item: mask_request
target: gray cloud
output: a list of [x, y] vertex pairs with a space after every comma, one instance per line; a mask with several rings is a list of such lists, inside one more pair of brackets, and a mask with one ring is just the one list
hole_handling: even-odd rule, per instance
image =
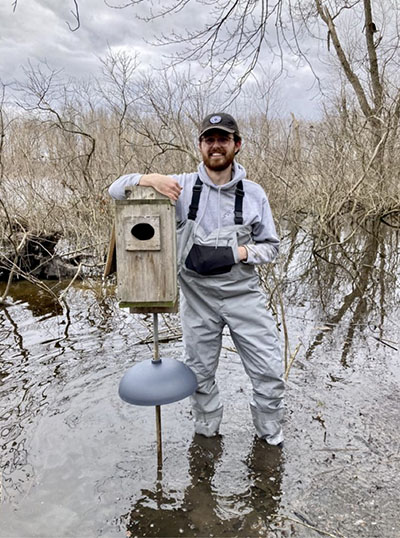
[[[149, 25], [135, 16], [149, 14], [142, 8], [111, 9], [100, 0], [81, 0], [79, 3], [81, 26], [76, 32], [70, 32], [67, 22], [74, 28], [75, 21], [71, 11], [75, 8], [72, 0], [57, 2], [53, 0], [19, 0], [17, 10], [13, 13], [11, 0], [7, 2], [0, 3], [0, 34], [1, 80], [5, 82], [24, 78], [22, 67], [30, 60], [33, 64], [47, 59], [50, 66], [58, 69], [63, 68], [66, 74], [81, 78], [98, 73], [100, 64], [97, 57], [104, 57], [108, 48], [139, 53], [142, 65], [152, 67], [161, 65], [163, 55], [174, 50], [174, 46], [168, 49], [152, 47], [147, 43], [162, 34], [170, 35], [173, 30], [184, 33], [187, 26], [194, 30], [196, 24], [201, 26], [212, 17], [212, 11], [205, 6], [192, 2], [181, 12], [170, 17], [158, 18]], [[316, 117], [317, 108], [313, 99], [316, 94], [315, 89], [307, 91], [313, 85], [313, 77], [310, 70], [306, 65], [298, 66], [296, 59], [288, 56], [285, 65], [288, 76], [279, 81], [282, 105], [285, 112], [293, 111], [303, 117]], [[198, 62], [191, 66], [200, 79], [204, 74]], [[262, 60], [264, 64], [273, 64], [267, 50]]]

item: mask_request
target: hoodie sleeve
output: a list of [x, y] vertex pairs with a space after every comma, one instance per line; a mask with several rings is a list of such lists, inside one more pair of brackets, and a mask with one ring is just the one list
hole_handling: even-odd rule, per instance
[[[125, 200], [125, 188], [130, 186], [134, 186], [138, 185], [143, 173], [133, 173], [131, 174], [127, 174], [120, 177], [112, 183], [108, 190], [109, 193], [112, 198], [118, 200]], [[170, 176], [175, 178], [179, 183], [182, 187], [184, 185], [186, 177], [192, 174], [183, 174], [175, 175]]]
[[276, 258], [279, 251], [279, 239], [277, 235], [269, 203], [267, 197], [263, 191], [263, 196], [261, 201], [260, 216], [260, 220], [254, 224], [252, 232], [254, 243], [245, 245], [248, 252], [248, 257], [245, 263], [256, 265], [271, 262]]
[[113, 199], [120, 200], [125, 200], [125, 188], [129, 186], [133, 186], [138, 185], [140, 179], [143, 174], [137, 173], [132, 173], [134, 174], [129, 174], [121, 176], [115, 181], [110, 186], [108, 191], [110, 195]]

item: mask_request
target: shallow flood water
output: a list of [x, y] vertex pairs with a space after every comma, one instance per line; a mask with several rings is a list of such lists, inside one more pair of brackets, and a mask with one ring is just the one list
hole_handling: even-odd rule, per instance
[[[284, 281], [285, 317], [292, 353], [299, 348], [288, 375], [284, 450], [269, 448], [255, 439], [249, 410], [250, 386], [227, 332], [217, 376], [225, 406], [220, 438], [209, 440], [193, 437], [189, 400], [162, 406], [163, 468], [158, 473], [154, 408], [130, 406], [119, 399], [117, 391], [122, 374], [136, 361], [152, 358], [151, 317], [134, 316], [118, 308], [111, 289], [96, 283], [74, 286], [67, 295], [67, 308], [56, 307], [41, 291], [24, 282], [13, 285], [7, 306], [0, 309], [0, 437], [2, 473], [0, 515], [0, 537], [201, 536], [245, 537], [249, 536], [303, 537], [324, 536], [378, 538], [400, 537], [399, 509], [400, 469], [399, 419], [400, 337], [398, 273], [399, 247], [393, 237], [356, 266], [351, 280], [344, 276], [353, 269], [338, 264], [309, 267], [309, 244], [297, 238], [298, 249], [293, 257], [288, 247]], [[178, 319], [169, 316], [161, 325], [161, 356], [182, 357]], [[162, 342], [163, 329], [169, 338]]]

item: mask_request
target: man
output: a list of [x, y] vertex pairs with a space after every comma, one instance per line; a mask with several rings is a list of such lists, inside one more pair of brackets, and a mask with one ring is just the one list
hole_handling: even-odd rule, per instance
[[215, 378], [222, 342], [222, 332], [225, 325], [229, 327], [230, 333], [253, 387], [253, 398], [250, 405], [257, 435], [272, 445], [280, 445], [283, 440], [281, 423], [283, 416], [283, 367], [275, 322], [266, 308], [264, 295], [260, 287], [255, 265], [273, 261], [277, 254], [279, 243], [266, 194], [259, 185], [246, 179], [246, 173], [243, 167], [234, 160], [241, 146], [241, 138], [237, 124], [231, 115], [224, 113], [209, 114], [203, 121], [199, 135], [199, 149], [203, 160], [196, 173], [169, 176], [158, 174], [129, 174], [121, 177], [111, 185], [109, 191], [112, 198], [123, 199], [126, 186], [135, 185], [150, 186], [176, 202], [179, 283], [181, 292], [180, 307], [186, 363], [195, 371], [199, 387], [191, 398], [196, 432], [210, 438], [218, 433], [223, 411]]

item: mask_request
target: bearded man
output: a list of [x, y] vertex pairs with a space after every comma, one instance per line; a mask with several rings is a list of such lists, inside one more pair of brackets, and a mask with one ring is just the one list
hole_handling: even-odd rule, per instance
[[180, 287], [180, 310], [186, 363], [196, 373], [198, 388], [191, 398], [196, 433], [208, 437], [218, 435], [223, 413], [223, 408], [215, 378], [222, 342], [223, 328], [227, 326], [253, 388], [250, 406], [257, 436], [271, 445], [281, 445], [283, 441], [282, 425], [284, 384], [282, 360], [276, 325], [271, 314], [266, 308], [266, 298], [260, 286], [255, 265], [273, 262], [277, 255], [279, 244], [267, 196], [261, 186], [247, 179], [245, 169], [234, 160], [241, 147], [241, 137], [237, 123], [231, 115], [221, 112], [208, 115], [202, 122], [199, 133], [199, 148], [202, 158], [197, 172], [169, 176], [160, 174], [130, 174], [122, 176], [111, 185], [109, 192], [114, 199], [124, 199], [125, 187], [133, 185], [150, 186], [176, 202], [178, 257], [178, 275]]

